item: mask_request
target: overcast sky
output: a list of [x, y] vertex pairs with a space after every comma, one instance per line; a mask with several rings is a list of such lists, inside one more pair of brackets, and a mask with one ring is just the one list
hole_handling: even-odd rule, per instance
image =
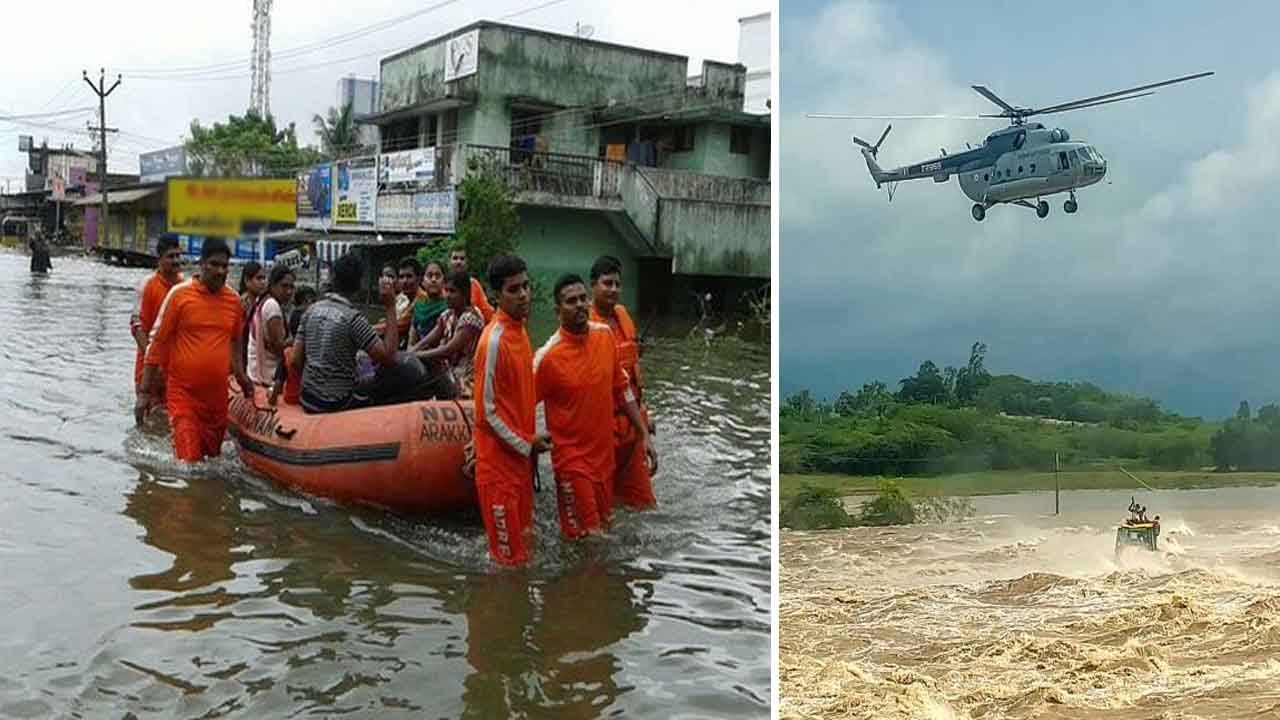
[[[108, 125], [123, 131], [108, 141], [111, 171], [137, 172], [137, 153], [179, 143], [194, 118], [206, 123], [243, 113], [248, 104], [251, 1], [200, 3], [165, 0], [73, 0], [64, 3], [6, 2], [3, 13], [5, 32], [0, 51], [0, 115], [24, 115], [89, 107], [93, 112], [32, 120], [55, 128], [0, 122], [0, 188], [7, 179], [15, 189], [21, 180], [27, 156], [17, 152], [19, 134], [88, 149], [92, 145], [84, 130], [86, 119], [97, 125], [97, 98], [80, 78], [84, 68], [96, 79], [100, 67], [125, 74], [123, 84], [108, 98]], [[270, 38], [274, 59], [270, 106], [280, 125], [296, 122], [302, 142], [316, 143], [310, 118], [337, 103], [338, 78], [347, 76], [376, 77], [380, 58], [483, 18], [572, 35], [578, 22], [594, 27], [594, 39], [688, 55], [696, 75], [703, 59], [737, 61], [738, 18], [770, 10], [771, 0], [735, 0], [710, 3], [651, 0], [643, 3], [591, 0], [434, 0], [362, 0], [356, 3], [321, 0], [275, 0]], [[378, 31], [302, 53], [287, 52], [434, 6], [438, 8]], [[142, 79], [148, 72], [222, 64], [198, 77], [175, 80]]]
[[[962, 366], [974, 339], [989, 343], [988, 368], [1038, 379], [1094, 380], [1111, 390], [1149, 394], [1170, 410], [1216, 418], [1233, 413], [1239, 401], [1280, 403], [1280, 231], [1276, 230], [1280, 174], [1280, 58], [1272, 36], [1280, 21], [1280, 4], [1265, 2], [1206, 3], [1161, 1], [1140, 3], [785, 2], [780, 26], [781, 358], [783, 394], [808, 388], [825, 397], [879, 378], [894, 386], [923, 360]], [[1040, 118], [1096, 145], [1109, 161], [1108, 181], [1079, 193], [1080, 212], [1065, 216], [1061, 196], [1053, 196], [1047, 220], [1022, 207], [998, 206], [977, 224], [956, 181], [902, 183], [892, 204], [876, 189], [848, 136], [877, 139], [884, 122], [805, 119], [805, 112], [888, 114], [993, 112], [994, 107], [968, 88], [982, 83], [1014, 105], [1042, 106], [1202, 71], [1215, 70], [1215, 77], [1166, 88], [1142, 100]], [[897, 122], [880, 152], [881, 166], [894, 167], [978, 143], [1001, 122], [902, 122]]]

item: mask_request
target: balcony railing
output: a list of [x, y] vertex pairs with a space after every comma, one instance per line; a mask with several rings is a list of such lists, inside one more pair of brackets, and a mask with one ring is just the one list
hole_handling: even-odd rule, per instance
[[624, 164], [620, 162], [582, 155], [528, 151], [507, 147], [468, 144], [441, 149], [439, 156], [455, 154], [455, 148], [461, 147], [461, 158], [449, 158], [440, 164], [452, 162], [452, 173], [446, 176], [459, 183], [472, 162], [491, 163], [499, 169], [511, 191], [519, 193], [542, 193], [556, 195], [610, 199], [619, 197], [619, 184]]

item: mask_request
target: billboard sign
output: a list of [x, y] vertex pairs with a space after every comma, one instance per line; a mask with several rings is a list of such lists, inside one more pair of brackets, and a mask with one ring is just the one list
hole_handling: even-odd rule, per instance
[[477, 58], [478, 50], [479, 30], [477, 29], [451, 39], [446, 43], [445, 62], [445, 82], [451, 82], [475, 74], [478, 66]]
[[380, 195], [377, 199], [377, 226], [379, 230], [408, 231], [421, 231], [435, 233], [453, 233], [455, 229], [456, 213], [456, 196], [453, 189], [445, 191], [390, 195]]
[[332, 165], [326, 164], [308, 169], [297, 176], [296, 197], [296, 204], [299, 228], [316, 229], [324, 229], [329, 226], [332, 207]]
[[420, 148], [410, 150], [381, 154], [378, 169], [378, 190], [383, 191], [391, 188], [414, 189], [418, 187], [433, 185], [435, 178], [435, 148]]
[[170, 233], [230, 237], [241, 235], [244, 223], [295, 223], [297, 219], [297, 193], [295, 180], [255, 179], [168, 179], [167, 184], [167, 229]]
[[377, 157], [368, 157], [337, 162], [334, 167], [334, 179], [335, 183], [333, 220], [335, 225], [353, 228], [373, 228], [375, 219], [377, 186]]
[[168, 177], [187, 175], [187, 156], [185, 148], [181, 146], [177, 146], [157, 151], [139, 154], [140, 181], [145, 183], [162, 181]]

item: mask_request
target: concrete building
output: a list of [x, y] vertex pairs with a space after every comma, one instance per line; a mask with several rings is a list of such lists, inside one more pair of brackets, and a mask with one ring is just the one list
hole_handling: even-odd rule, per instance
[[[341, 108], [349, 103], [353, 106], [353, 117], [362, 118], [376, 114], [379, 110], [379, 92], [377, 80], [356, 78], [352, 76], [338, 80], [337, 107]], [[378, 125], [360, 123], [357, 127], [357, 140], [360, 145], [374, 147], [378, 146]]]
[[452, 223], [416, 225], [405, 208], [419, 206], [420, 198], [453, 192], [476, 160], [499, 165], [517, 201], [521, 222], [518, 247], [545, 288], [562, 272], [584, 273], [599, 254], [615, 254], [625, 263], [627, 302], [658, 310], [689, 301], [690, 290], [716, 290], [733, 303], [742, 287], [756, 287], [770, 276], [770, 117], [744, 112], [748, 68], [707, 60], [692, 79], [687, 57], [577, 37], [481, 21], [381, 60], [380, 111], [361, 120], [380, 129], [381, 149], [374, 229], [387, 245], [398, 237], [422, 243], [422, 232], [452, 232]]
[[753, 113], [769, 113], [771, 108], [771, 14], [767, 12], [739, 19], [739, 33], [738, 62], [747, 68], [745, 111]]

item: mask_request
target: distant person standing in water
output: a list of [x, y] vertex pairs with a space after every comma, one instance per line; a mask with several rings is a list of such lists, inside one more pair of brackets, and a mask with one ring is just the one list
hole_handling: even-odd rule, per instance
[[29, 246], [31, 253], [31, 258], [30, 271], [34, 273], [46, 273], [52, 269], [48, 246], [42, 235], [37, 234], [30, 239]]

